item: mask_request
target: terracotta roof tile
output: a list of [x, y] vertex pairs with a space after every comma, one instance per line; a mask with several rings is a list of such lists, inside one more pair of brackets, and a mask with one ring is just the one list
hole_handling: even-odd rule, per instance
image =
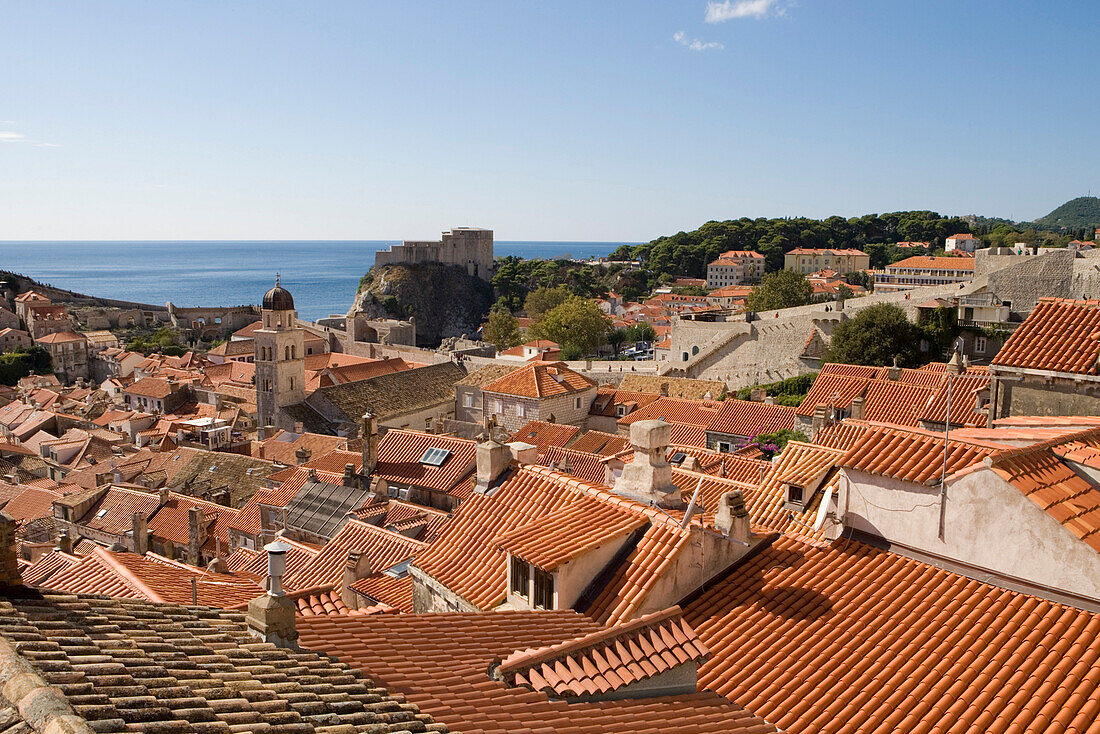
[[872, 378], [866, 377], [858, 377], [836, 374], [823, 370], [817, 377], [806, 396], [795, 410], [798, 415], [812, 417], [818, 405], [832, 405], [833, 407], [845, 409], [851, 405], [852, 400], [863, 394]]
[[537, 612], [504, 611], [493, 613], [443, 613], [431, 615], [429, 625], [418, 615], [320, 616], [299, 619], [301, 642], [312, 649], [327, 651], [362, 670], [392, 690], [400, 690], [424, 712], [464, 733], [509, 734], [520, 731], [542, 734], [630, 734], [659, 731], [663, 734], [765, 734], [775, 729], [734, 704], [709, 693], [698, 693], [590, 702], [551, 701], [544, 693], [489, 678], [489, 666], [518, 650], [542, 647], [601, 630], [596, 623], [571, 611]]
[[[918, 426], [918, 420], [924, 413], [934, 393], [931, 389], [898, 381], [876, 379], [869, 382], [864, 396], [864, 419], [870, 421], [895, 424], [905, 426]], [[959, 403], [954, 402], [956, 396], [953, 396], [954, 417], [958, 415]]]
[[1063, 299], [1043, 298], [1020, 327], [1015, 330], [992, 361], [994, 368], [999, 366], [1091, 375], [1098, 374], [1100, 354], [1100, 300], [1086, 300], [1078, 301]]
[[720, 400], [726, 395], [727, 389], [725, 382], [718, 380], [702, 380], [690, 378], [681, 378], [630, 373], [624, 376], [618, 387], [621, 390], [648, 393], [659, 395], [666, 392], [668, 397], [690, 400]]
[[937, 270], [958, 271], [973, 271], [975, 261], [973, 257], [959, 256], [919, 256], [910, 257], [886, 266], [886, 272], [891, 272], [901, 269]]
[[1027, 448], [1006, 452], [992, 461], [992, 470], [1014, 486], [1073, 534], [1095, 550], [1100, 551], [1100, 491], [1061, 460], [1051, 449], [1044, 446], [1043, 448]]
[[[417, 486], [451, 494], [460, 491], [461, 481], [475, 469], [476, 453], [476, 444], [473, 440], [402, 430], [389, 430], [381, 439], [378, 450], [378, 463], [372, 475], [392, 483]], [[421, 460], [430, 448], [443, 449], [451, 453], [440, 466], [425, 464]]]
[[645, 407], [637, 410], [618, 420], [619, 426], [629, 426], [638, 421], [658, 419], [670, 423], [682, 423], [705, 427], [711, 424], [717, 415], [723, 403], [718, 401], [708, 400], [689, 400], [667, 397], [663, 397]]
[[539, 463], [545, 466], [551, 467], [562, 473], [579, 478], [591, 483], [604, 484], [606, 474], [604, 461], [606, 457], [596, 454], [551, 446], [547, 451]]
[[617, 538], [624, 537], [649, 523], [643, 515], [620, 506], [610, 505], [593, 498], [581, 497], [565, 507], [500, 535], [493, 542], [498, 548], [517, 556], [547, 571], [552, 571]]
[[542, 398], [587, 390], [597, 385], [591, 379], [570, 369], [563, 362], [547, 364], [531, 364], [516, 370], [502, 378], [482, 386], [483, 392], [499, 393], [524, 397]]
[[[945, 439], [930, 432], [890, 428], [886, 426], [872, 426], [856, 438], [840, 462], [844, 467], [915, 483], [931, 484], [939, 481], [944, 473]], [[1001, 449], [990, 444], [966, 443], [951, 439], [947, 443], [946, 476], [976, 464]]]
[[1094, 670], [1100, 651], [1100, 616], [996, 587], [850, 540], [818, 548], [786, 536], [749, 559], [686, 606], [683, 615], [711, 651], [711, 658], [700, 667], [699, 684], [730, 698], [791, 734], [962, 732], [1089, 731], [1095, 727], [1100, 695]]
[[[963, 374], [951, 377], [951, 426], [981, 427], [986, 425], [987, 419], [986, 413], [976, 409], [979, 393], [990, 388], [990, 379], [989, 375], [973, 374]], [[944, 379], [938, 390], [930, 399], [926, 407], [918, 415], [921, 421], [944, 424], [948, 417], [948, 381]], [[866, 416], [870, 420], [878, 420], [870, 417]]]
[[371, 570], [377, 573], [413, 557], [424, 548], [425, 544], [394, 532], [379, 528], [357, 519], [351, 519], [321, 550], [300, 569], [286, 575], [283, 580], [288, 587], [297, 589], [342, 584], [344, 567], [350, 552], [358, 552], [369, 561]]
[[532, 420], [514, 432], [511, 436], [511, 440], [527, 443], [536, 446], [539, 456], [543, 455], [550, 446], [566, 447], [580, 432], [580, 428], [576, 426], [553, 423], [537, 420]]
[[351, 585], [351, 589], [375, 603], [389, 606], [406, 613], [413, 613], [413, 578], [409, 575], [395, 577], [382, 573], [376, 573], [358, 580]]
[[796, 410], [788, 406], [728, 398], [723, 401], [717, 414], [706, 427], [707, 431], [750, 438], [759, 434], [794, 429], [796, 419]]
[[570, 445], [571, 449], [607, 456], [615, 455], [629, 448], [630, 444], [628, 438], [617, 434], [613, 434], [589, 430]]
[[649, 614], [627, 623], [544, 647], [514, 652], [503, 660], [498, 669], [504, 681], [511, 685], [529, 687], [556, 697], [573, 698], [588, 696], [602, 696], [625, 688], [635, 683], [660, 675], [688, 662], [699, 663], [708, 658], [708, 651], [691, 628], [682, 620], [679, 606]]

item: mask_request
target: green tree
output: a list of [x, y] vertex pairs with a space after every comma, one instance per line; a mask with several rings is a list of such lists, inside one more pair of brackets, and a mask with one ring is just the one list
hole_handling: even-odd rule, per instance
[[754, 288], [748, 299], [748, 310], [760, 312], [809, 304], [813, 295], [813, 287], [805, 276], [793, 271], [782, 270], [763, 275], [761, 284]]
[[537, 320], [547, 313], [568, 300], [572, 295], [568, 288], [561, 286], [550, 287], [542, 286], [528, 293], [524, 303], [524, 310], [530, 319]]
[[922, 309], [918, 322], [923, 338], [929, 345], [928, 356], [929, 360], [940, 360], [948, 358], [953, 350], [955, 342], [960, 333], [957, 316], [957, 309], [941, 306], [932, 311]]
[[582, 355], [592, 354], [605, 340], [611, 329], [611, 321], [592, 300], [572, 296], [567, 300], [544, 314], [542, 318], [532, 324], [530, 331], [535, 338], [550, 339], [563, 347], [563, 357], [566, 353], [566, 347], [570, 347], [570, 353], [578, 349]]
[[628, 336], [627, 340], [631, 342], [652, 342], [656, 340], [657, 336], [653, 327], [647, 323], [641, 323], [631, 326], [627, 331]]
[[49, 352], [42, 347], [36, 345], [28, 348], [0, 354], [0, 384], [9, 385], [15, 385], [19, 379], [31, 374], [49, 374], [52, 370], [51, 358]]
[[[771, 433], [758, 434], [753, 441], [763, 449], [768, 449], [765, 453], [770, 460], [772, 454], [773, 455], [782, 451], [790, 440], [808, 442], [809, 440], [805, 434], [799, 431], [788, 429], [782, 429]], [[771, 450], [772, 445], [775, 449]]]
[[877, 304], [859, 311], [855, 317], [837, 325], [833, 332], [831, 346], [826, 358], [830, 362], [878, 366], [891, 365], [896, 357], [902, 366], [917, 366], [920, 362], [919, 344], [923, 336], [921, 328], [909, 321], [901, 307], [891, 304]]
[[521, 343], [521, 338], [518, 321], [511, 313], [498, 302], [490, 311], [486, 322], [482, 328], [482, 339], [494, 345], [498, 351], [503, 351]]
[[844, 274], [843, 278], [848, 284], [861, 286], [869, 291], [873, 289], [874, 282], [872, 277], [867, 271], [853, 271]]
[[618, 328], [619, 329], [614, 329], [607, 334], [607, 341], [613, 349], [615, 357], [618, 357], [622, 344], [628, 340], [628, 333], [626, 329]]

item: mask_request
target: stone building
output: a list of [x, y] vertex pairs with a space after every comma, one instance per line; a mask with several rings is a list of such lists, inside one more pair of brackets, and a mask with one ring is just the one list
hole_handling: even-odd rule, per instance
[[708, 264], [706, 286], [710, 288], [717, 288], [727, 286], [736, 286], [744, 283], [757, 281], [763, 276], [765, 268], [765, 259], [763, 255], [754, 251], [744, 251], [732, 250], [721, 253], [716, 260]]
[[84, 336], [68, 330], [46, 334], [36, 339], [36, 343], [46, 349], [51, 355], [53, 370], [63, 382], [71, 382], [79, 378], [89, 378], [89, 364], [88, 343]]
[[533, 419], [568, 425], [584, 425], [597, 391], [597, 385], [593, 380], [570, 369], [562, 362], [548, 364], [537, 363], [518, 369], [499, 379], [482, 386], [483, 415], [494, 417], [497, 425], [512, 433]]
[[291, 294], [281, 286], [277, 277], [275, 286], [264, 295], [261, 313], [262, 327], [254, 332], [255, 377], [259, 425], [292, 430], [296, 421], [283, 412], [284, 408], [301, 403], [305, 400], [304, 340], [305, 330], [297, 322], [297, 316]]
[[975, 258], [965, 256], [947, 257], [913, 256], [887, 266], [884, 270], [875, 272], [875, 292], [902, 291], [924, 286], [931, 286], [969, 281], [974, 278]]
[[784, 263], [784, 269], [794, 271], [805, 275], [826, 269], [832, 269], [842, 274], [855, 271], [868, 269], [870, 265], [870, 256], [861, 250], [853, 249], [829, 249], [797, 248], [785, 254]]
[[487, 281], [491, 278], [494, 268], [493, 231], [488, 229], [465, 227], [457, 227], [448, 232], [443, 232], [440, 242], [426, 241], [407, 241], [375, 254], [375, 266], [398, 264], [439, 263], [464, 267], [469, 274]]

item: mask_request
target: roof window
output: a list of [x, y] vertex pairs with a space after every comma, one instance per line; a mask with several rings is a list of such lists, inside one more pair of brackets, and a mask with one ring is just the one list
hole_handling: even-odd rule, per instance
[[442, 466], [450, 456], [452, 452], [446, 449], [433, 447], [426, 450], [420, 460], [420, 463], [431, 466], [438, 467]]

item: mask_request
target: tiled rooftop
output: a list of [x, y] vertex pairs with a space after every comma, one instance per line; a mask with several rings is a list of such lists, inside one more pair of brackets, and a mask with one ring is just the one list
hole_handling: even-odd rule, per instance
[[40, 596], [28, 591], [24, 597], [0, 599], [0, 634], [52, 689], [58, 702], [98, 732], [200, 733], [231, 732], [369, 733], [442, 731], [443, 727], [400, 698], [395, 698], [353, 669], [318, 653], [287, 651], [253, 639], [244, 625], [244, 614], [129, 600], [113, 600], [47, 593]]
[[684, 423], [706, 428], [716, 417], [723, 403], [719, 401], [709, 400], [690, 400], [667, 397], [663, 397], [658, 400], [625, 416], [618, 421], [619, 426], [628, 426], [638, 421], [658, 419], [670, 423]]
[[357, 519], [351, 519], [321, 550], [300, 569], [287, 573], [283, 581], [289, 588], [300, 589], [330, 585], [336, 586], [342, 584], [344, 568], [350, 552], [357, 552], [369, 561], [371, 570], [376, 573], [384, 571], [400, 562], [414, 557], [424, 548], [425, 544], [394, 532], [379, 528]]
[[689, 662], [699, 663], [706, 659], [708, 651], [693, 631], [682, 619], [679, 606], [646, 615], [630, 622], [545, 647], [514, 652], [503, 660], [498, 669], [501, 678], [511, 685], [526, 686], [559, 698], [570, 698], [610, 694], [639, 681], [654, 677]]
[[1032, 312], [1007, 340], [992, 362], [993, 367], [1009, 367], [1091, 375], [1096, 375], [1100, 369], [1100, 300], [1074, 300], [1045, 298], [1040, 300]]
[[541, 398], [578, 392], [594, 387], [596, 383], [589, 378], [568, 368], [564, 363], [535, 363], [518, 369], [504, 377], [482, 386], [482, 391], [525, 397]]
[[530, 444], [536, 446], [539, 456], [543, 455], [550, 446], [566, 447], [581, 431], [577, 426], [559, 424], [538, 420], [532, 420], [514, 432], [511, 436], [511, 440]]
[[721, 403], [717, 414], [706, 426], [707, 431], [750, 438], [759, 434], [794, 429], [797, 413], [794, 408], [782, 405], [740, 400], [733, 398], [728, 398]]
[[977, 463], [986, 457], [997, 452], [999, 448], [988, 444], [966, 443], [954, 440], [947, 440], [947, 459], [945, 468], [945, 438], [929, 432], [899, 429], [886, 426], [870, 426], [859, 436], [841, 460], [842, 466], [873, 474], [921, 484], [931, 484], [939, 481], [946, 471], [947, 476]]
[[[476, 443], [471, 440], [404, 430], [389, 430], [381, 439], [378, 450], [378, 462], [373, 475], [392, 483], [421, 487], [447, 493], [456, 491], [462, 480], [474, 470], [476, 455]], [[427, 450], [433, 448], [443, 449], [451, 453], [439, 467], [421, 462]]]
[[382, 684], [405, 693], [409, 701], [434, 718], [466, 734], [511, 734], [518, 731], [546, 734], [634, 734], [659, 731], [663, 734], [765, 734], [776, 729], [743, 709], [711, 693], [701, 693], [576, 703], [548, 699], [547, 694], [489, 678], [490, 666], [518, 650], [542, 647], [601, 630], [596, 623], [571, 611], [537, 612], [508, 611], [491, 613], [444, 613], [430, 615], [431, 625], [416, 615], [323, 616], [299, 619], [300, 639], [313, 649], [324, 650], [367, 672]]
[[593, 498], [579, 497], [567, 506], [500, 535], [493, 541], [496, 546], [533, 564], [544, 570], [551, 571], [617, 538], [622, 538], [648, 524], [648, 520], [641, 514], [621, 506], [611, 505]]
[[1100, 703], [1097, 661], [1100, 657], [1100, 616], [1010, 591], [850, 540], [818, 548], [785, 536], [732, 571], [725, 578], [685, 605], [684, 617], [713, 654], [700, 670], [699, 685], [717, 691], [792, 734], [951, 732], [1095, 732]]

